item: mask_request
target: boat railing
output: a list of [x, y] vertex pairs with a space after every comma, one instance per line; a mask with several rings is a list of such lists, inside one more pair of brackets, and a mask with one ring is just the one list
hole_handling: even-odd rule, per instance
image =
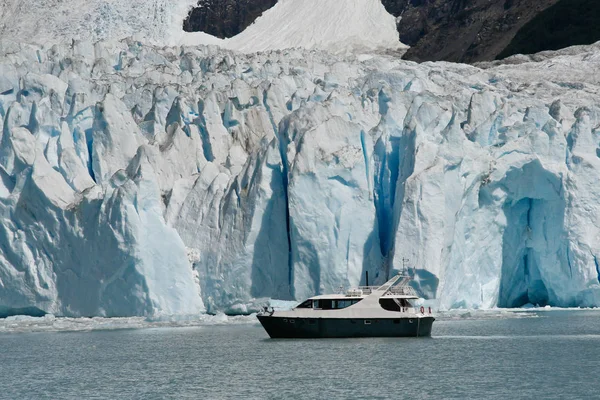
[[402, 295], [417, 296], [417, 294], [413, 288], [409, 286], [397, 286], [390, 288], [388, 291], [389, 294], [398, 295]]
[[[416, 296], [416, 293], [412, 287], [406, 285], [404, 286], [394, 286], [388, 289], [386, 293], [394, 295], [399, 295]], [[379, 286], [360, 286], [353, 289], [348, 290], [347, 293], [349, 295], [356, 295], [357, 293], [361, 293], [365, 295], [368, 295], [379, 288]]]

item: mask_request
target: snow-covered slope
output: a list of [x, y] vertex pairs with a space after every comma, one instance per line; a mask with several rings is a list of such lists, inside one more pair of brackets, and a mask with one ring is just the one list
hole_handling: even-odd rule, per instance
[[225, 46], [233, 50], [251, 52], [299, 47], [309, 49], [320, 48], [337, 53], [341, 52], [407, 49], [399, 41], [394, 17], [387, 12], [379, 0], [281, 0], [272, 8], [268, 10], [243, 32], [233, 38], [226, 40]]
[[80, 0], [3, 0], [0, 4], [0, 38], [26, 43], [49, 44], [60, 42], [70, 43], [73, 39], [92, 41], [123, 38], [133, 36], [140, 40], [152, 43], [171, 44], [180, 42], [184, 35], [182, 23], [190, 8], [197, 4], [197, 0], [96, 0], [92, 1]]
[[482, 68], [452, 64], [413, 64], [379, 55], [364, 61], [304, 49], [245, 56], [211, 47], [160, 48], [124, 41], [110, 44], [81, 42], [46, 48], [3, 42], [0, 51], [0, 312], [50, 312], [62, 315], [102, 315], [189, 314], [204, 310], [243, 313], [254, 310], [266, 298], [293, 299], [358, 284], [365, 271], [380, 281], [407, 256], [417, 266], [416, 279], [421, 294], [436, 299], [443, 308], [515, 306], [528, 302], [563, 306], [600, 304], [599, 190], [595, 180], [600, 172], [598, 82], [599, 46], [581, 48], [575, 53]]
[[182, 30], [183, 21], [191, 7], [197, 4], [197, 0], [133, 0], [103, 0], [90, 2], [79, 0], [8, 0], [0, 4], [0, 38], [26, 43], [41, 44], [70, 43], [73, 39], [93, 41], [102, 40], [118, 40], [128, 37], [147, 43], [162, 45], [217, 45], [229, 49], [248, 53], [297, 47], [328, 50], [336, 53], [358, 51], [390, 51], [407, 50], [399, 41], [394, 17], [387, 12], [379, 0], [282, 0], [243, 32], [231, 39], [222, 40], [201, 32], [189, 33]]

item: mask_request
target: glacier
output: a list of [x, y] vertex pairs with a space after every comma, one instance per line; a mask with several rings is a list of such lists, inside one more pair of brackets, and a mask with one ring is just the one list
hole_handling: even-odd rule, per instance
[[185, 35], [182, 28], [182, 23], [191, 8], [197, 4], [197, 0], [96, 0], [92, 2], [84, 0], [4, 0], [0, 5], [0, 37], [21, 42], [51, 45], [60, 42], [69, 42], [75, 39], [91, 41], [120, 39], [133, 36], [143, 41], [158, 44], [175, 44], [188, 40], [218, 41], [207, 35], [197, 34]]
[[113, 42], [83, 42], [47, 47], [1, 42], [0, 107], [2, 137], [0, 143], [0, 310], [9, 315], [23, 309], [69, 316], [115, 316], [212, 313], [246, 314], [254, 311], [269, 298], [291, 300], [359, 284], [366, 271], [380, 282], [407, 257], [416, 266], [415, 283], [422, 296], [435, 299], [441, 309], [515, 307], [528, 303], [558, 306], [598, 306], [598, 189], [594, 179], [600, 167], [599, 149], [598, 78], [591, 73], [600, 61], [597, 45], [510, 63], [475, 66], [441, 63], [414, 64], [383, 55], [348, 58], [316, 50], [290, 50], [253, 54], [236, 53], [213, 46], [156, 47], [129, 40]]
[[[375, 17], [361, 24], [364, 42], [352, 39], [352, 28], [331, 33], [322, 19], [323, 29], [310, 31], [332, 39], [320, 42], [314, 35], [299, 36], [294, 25], [281, 31], [282, 42], [265, 36], [289, 9], [291, 2], [281, 1], [246, 32], [226, 43], [200, 35], [181, 36], [173, 24], [191, 4], [179, 1], [167, 16], [154, 13], [155, 23], [133, 19], [132, 4], [100, 2], [76, 15], [110, 14], [111, 24], [89, 31], [62, 22], [60, 8], [44, 22], [29, 18], [19, 2], [9, 2], [4, 17], [18, 20], [14, 26], [3, 20], [0, 47], [0, 317], [18, 314], [78, 317], [186, 316], [202, 313], [250, 314], [272, 299], [291, 301], [364, 283], [365, 272], [380, 283], [410, 259], [417, 291], [440, 309], [518, 307], [528, 304], [565, 307], [600, 306], [599, 234], [600, 108], [599, 44], [475, 65], [405, 62], [395, 56], [404, 47], [390, 37], [390, 17], [378, 36], [367, 36]], [[366, 15], [378, 16], [382, 5], [376, 0], [356, 0], [355, 7], [366, 7]], [[141, 2], [155, 11], [166, 5], [158, 0]], [[332, 12], [338, 3], [321, 0]], [[347, 38], [348, 48], [336, 46]]]

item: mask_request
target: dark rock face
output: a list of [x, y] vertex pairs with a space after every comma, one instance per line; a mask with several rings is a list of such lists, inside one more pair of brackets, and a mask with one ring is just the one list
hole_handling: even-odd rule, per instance
[[600, 39], [600, 0], [562, 0], [548, 8], [534, 17], [531, 21], [522, 27], [511, 42], [496, 58], [500, 59], [515, 54], [531, 54], [546, 50], [556, 50], [574, 45], [592, 44]]
[[401, 18], [398, 27], [401, 41], [412, 46], [403, 58], [418, 61], [434, 61], [441, 60], [467, 63], [493, 59], [506, 48], [520, 28], [545, 9], [560, 0], [382, 0], [388, 11]]
[[[519, 52], [528, 53], [551, 49], [556, 49], [575, 44], [588, 44], [600, 39], [600, 1], [596, 0], [381, 0], [389, 13], [399, 18], [398, 27], [400, 40], [411, 47], [403, 58], [416, 61], [436, 61], [440, 60], [469, 63], [492, 60]], [[265, 11], [276, 4], [278, 0], [199, 0], [199, 6], [192, 11], [184, 23], [184, 31], [202, 31], [221, 38], [231, 37], [241, 32]]]
[[225, 38], [234, 36], [241, 32], [265, 11], [276, 4], [278, 0], [199, 0], [198, 6], [192, 10], [185, 21], [183, 26], [184, 30], [188, 32], [201, 31], [220, 38]]

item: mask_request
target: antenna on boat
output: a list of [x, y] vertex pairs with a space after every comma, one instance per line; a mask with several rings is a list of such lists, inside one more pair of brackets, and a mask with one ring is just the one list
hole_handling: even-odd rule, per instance
[[406, 265], [410, 260], [404, 257], [403, 257], [401, 261], [402, 261], [402, 275], [407, 275], [407, 269]]
[[368, 287], [369, 285], [369, 280], [368, 271], [365, 271], [366, 279], [366, 285], [364, 285]]

